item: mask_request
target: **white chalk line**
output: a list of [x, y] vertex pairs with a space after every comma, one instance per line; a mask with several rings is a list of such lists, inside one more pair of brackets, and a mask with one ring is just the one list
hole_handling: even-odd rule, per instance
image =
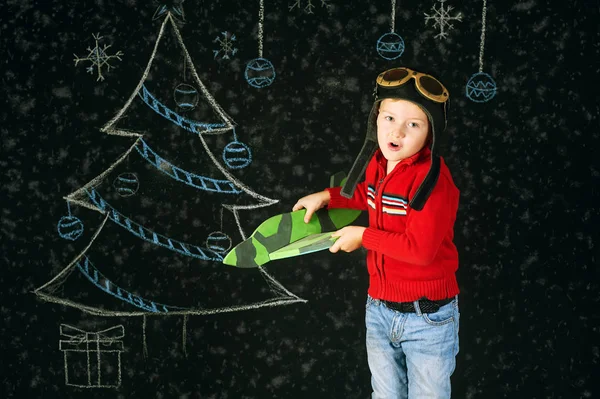
[[486, 25], [487, 4], [487, 0], [483, 0], [482, 19], [482, 27], [480, 44], [479, 59], [479, 72], [481, 73], [483, 70], [483, 65], [484, 47], [485, 43]]
[[263, 57], [263, 40], [264, 18], [264, 0], [260, 0], [259, 9], [259, 13], [258, 34], [258, 57], [261, 58]]
[[[121, 129], [115, 129], [114, 126], [127, 110], [137, 95], [149, 73], [153, 61], [156, 55], [159, 43], [164, 33], [166, 24], [170, 22], [187, 60], [194, 78], [210, 104], [229, 127], [226, 131], [233, 129], [233, 124], [230, 118], [221, 108], [210, 94], [200, 79], [178, 29], [169, 12], [162, 24], [152, 53], [143, 75], [135, 89], [125, 104], [117, 113], [101, 130], [106, 133], [123, 136], [141, 137], [141, 134]], [[45, 300], [74, 307], [91, 314], [107, 316], [139, 316], [152, 315], [152, 312], [130, 311], [116, 311], [100, 309], [49, 295], [41, 291], [71, 271], [79, 258], [85, 254], [101, 231], [108, 218], [108, 213], [88, 245], [73, 261], [51, 280], [34, 291], [40, 297]], [[270, 287], [287, 294], [289, 298], [276, 298], [253, 304], [247, 305], [232, 306], [215, 309], [195, 309], [156, 314], [162, 316], [183, 314], [204, 315], [253, 309], [307, 301], [298, 297], [286, 289], [262, 268], [258, 268]], [[279, 201], [257, 194], [236, 179], [223, 168], [209, 149], [203, 137], [199, 135], [203, 146], [216, 167], [232, 182], [249, 195], [265, 203], [249, 206], [223, 205], [234, 212], [238, 227], [245, 238], [237, 213], [237, 209], [255, 209], [276, 203]], [[80, 201], [76, 197], [90, 187], [101, 181], [121, 162], [127, 157], [137, 144], [137, 140], [126, 153], [105, 171], [80, 189], [65, 197], [66, 200], [96, 211], [101, 212], [98, 208], [86, 202]], [[264, 8], [261, 0], [261, 16], [264, 16]]]
[[395, 32], [395, 23], [396, 5], [396, 0], [391, 0], [391, 31], [392, 33]]

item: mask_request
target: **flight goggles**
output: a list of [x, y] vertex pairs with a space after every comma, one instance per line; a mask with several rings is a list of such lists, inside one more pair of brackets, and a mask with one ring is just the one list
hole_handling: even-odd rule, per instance
[[378, 85], [384, 88], [389, 88], [401, 86], [408, 82], [411, 78], [415, 80], [415, 85], [420, 94], [432, 101], [439, 103], [445, 103], [449, 98], [449, 93], [442, 83], [430, 75], [418, 72], [405, 67], [400, 67], [385, 71], [378, 76], [376, 81]]

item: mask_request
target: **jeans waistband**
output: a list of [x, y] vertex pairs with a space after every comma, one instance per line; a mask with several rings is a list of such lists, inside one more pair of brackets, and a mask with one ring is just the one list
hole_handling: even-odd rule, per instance
[[[434, 313], [438, 311], [440, 307], [445, 305], [453, 301], [455, 297], [438, 300], [433, 301], [426, 298], [419, 299], [417, 302], [421, 313]], [[384, 305], [390, 309], [400, 312], [405, 313], [417, 313], [416, 307], [414, 302], [396, 302], [381, 300]]]

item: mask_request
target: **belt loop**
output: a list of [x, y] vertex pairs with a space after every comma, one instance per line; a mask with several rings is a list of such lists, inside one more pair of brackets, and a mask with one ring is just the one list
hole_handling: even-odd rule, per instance
[[420, 317], [422, 314], [419, 304], [419, 300], [417, 300], [413, 302], [413, 305], [415, 309], [416, 313], [416, 315]]

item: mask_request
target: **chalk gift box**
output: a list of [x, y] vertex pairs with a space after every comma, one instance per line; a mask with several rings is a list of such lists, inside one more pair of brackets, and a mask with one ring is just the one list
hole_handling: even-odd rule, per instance
[[65, 384], [71, 386], [89, 388], [103, 388], [118, 387], [121, 382], [121, 354], [123, 350], [123, 341], [118, 339], [124, 337], [124, 329], [122, 325], [114, 326], [105, 330], [90, 333], [68, 325], [60, 325], [61, 338], [66, 338], [59, 341], [59, 349], [64, 352]]

